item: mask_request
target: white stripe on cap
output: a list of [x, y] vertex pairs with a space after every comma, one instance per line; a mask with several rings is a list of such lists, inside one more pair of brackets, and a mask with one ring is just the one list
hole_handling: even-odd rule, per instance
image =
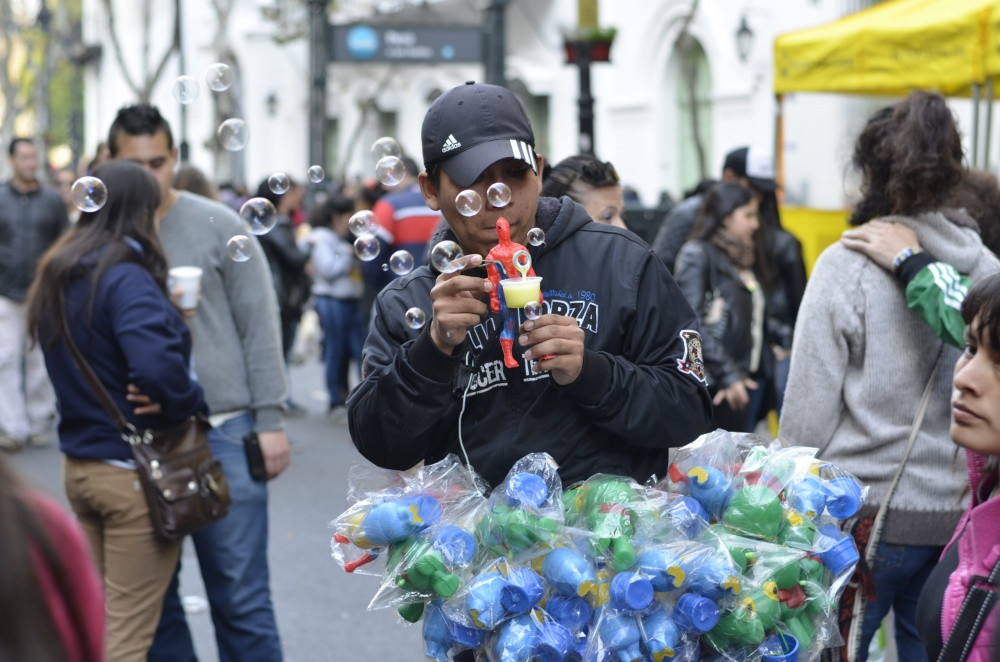
[[531, 158], [529, 162], [535, 173], [537, 174], [537, 157], [531, 145], [528, 145], [529, 153], [530, 151]]
[[526, 163], [530, 163], [530, 159], [528, 151], [528, 147], [524, 141], [520, 141], [520, 145], [522, 153], [522, 160], [526, 162]]
[[517, 139], [511, 139], [510, 141], [513, 153], [513, 158], [520, 158], [520, 153]]

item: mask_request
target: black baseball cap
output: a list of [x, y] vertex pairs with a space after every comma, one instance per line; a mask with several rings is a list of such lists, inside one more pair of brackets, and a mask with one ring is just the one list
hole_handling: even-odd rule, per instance
[[777, 184], [774, 178], [773, 165], [768, 155], [747, 147], [742, 147], [729, 152], [726, 156], [723, 168], [731, 170], [739, 177], [746, 177], [754, 190], [767, 193], [777, 190]]
[[425, 116], [422, 127], [422, 144], [424, 167], [429, 172], [436, 167], [442, 167], [450, 178], [463, 188], [469, 186], [493, 163], [506, 158], [516, 158], [527, 162], [537, 175], [537, 161], [534, 151], [534, 134], [526, 112], [514, 94], [505, 87], [469, 81], [442, 94], [432, 105]]

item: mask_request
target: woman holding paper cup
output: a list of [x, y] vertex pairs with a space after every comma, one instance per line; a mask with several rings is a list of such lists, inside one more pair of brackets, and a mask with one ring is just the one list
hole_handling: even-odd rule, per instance
[[156, 235], [154, 216], [161, 195], [155, 179], [142, 167], [122, 160], [102, 165], [94, 173], [107, 187], [107, 200], [100, 209], [83, 213], [77, 224], [43, 256], [27, 299], [27, 317], [33, 339], [41, 345], [62, 414], [58, 432], [64, 458], [64, 482], [68, 500], [84, 530], [105, 581], [108, 659], [144, 661], [155, 634], [166, 590], [175, 572], [181, 543], [165, 544], [156, 539], [143, 492], [135, 488], [137, 477], [130, 448], [73, 361], [66, 343], [65, 328], [123, 414], [139, 429], [171, 425], [206, 409], [201, 388], [192, 378], [189, 365], [191, 339], [184, 320], [167, 296], [167, 262]]

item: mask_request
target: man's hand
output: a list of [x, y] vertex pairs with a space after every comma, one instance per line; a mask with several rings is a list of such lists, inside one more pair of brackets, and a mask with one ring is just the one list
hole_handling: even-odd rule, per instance
[[461, 270], [477, 267], [482, 264], [482, 256], [475, 254], [458, 258], [462, 269], [456, 272], [439, 275], [430, 293], [432, 301], [432, 317], [430, 327], [430, 336], [437, 347], [446, 354], [452, 354], [455, 348], [464, 341], [468, 327], [478, 324], [488, 313], [487, 304], [478, 298], [492, 290], [492, 283], [487, 279], [463, 275]]
[[290, 459], [289, 443], [286, 433], [283, 431], [259, 432], [258, 437], [260, 446], [264, 459], [268, 480], [274, 479], [285, 470], [289, 463]]
[[713, 400], [713, 405], [719, 405], [725, 400], [732, 411], [741, 411], [745, 409], [749, 403], [749, 395], [746, 389], [756, 390], [760, 387], [754, 379], [746, 378], [732, 384], [728, 387], [717, 392]]
[[528, 320], [520, 328], [519, 345], [532, 347], [524, 353], [526, 359], [535, 359], [540, 370], [551, 372], [552, 378], [558, 385], [565, 386], [572, 383], [578, 378], [583, 366], [585, 332], [579, 326], [575, 318], [556, 314], [546, 314], [535, 320]]
[[127, 386], [126, 400], [136, 404], [134, 411], [135, 415], [162, 414], [161, 404], [152, 402], [150, 397], [141, 393], [139, 389], [136, 385], [130, 383]]
[[900, 223], [892, 223], [883, 221], [873, 220], [853, 229], [847, 230], [843, 233], [840, 242], [846, 247], [864, 254], [884, 269], [891, 271], [893, 267], [893, 259], [904, 249], [908, 247], [919, 247], [919, 243], [916, 233], [908, 227]]

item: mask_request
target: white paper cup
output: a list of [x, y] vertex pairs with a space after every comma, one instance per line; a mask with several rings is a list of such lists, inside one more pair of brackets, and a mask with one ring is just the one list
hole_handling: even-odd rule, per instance
[[171, 285], [171, 294], [178, 289], [182, 292], [176, 304], [183, 310], [188, 310], [196, 308], [200, 289], [200, 280], [203, 273], [202, 268], [191, 266], [182, 266], [169, 269]]
[[524, 308], [526, 304], [532, 301], [538, 301], [540, 297], [541, 291], [540, 287], [542, 279], [541, 277], [526, 277], [522, 278], [516, 278], [504, 279], [500, 281], [508, 308]]

